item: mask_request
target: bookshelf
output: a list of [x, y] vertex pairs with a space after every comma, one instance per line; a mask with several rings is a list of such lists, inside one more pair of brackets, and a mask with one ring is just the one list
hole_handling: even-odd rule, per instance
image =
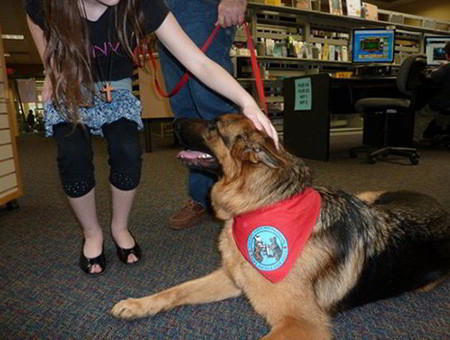
[[[0, 205], [5, 205], [9, 208], [17, 207], [16, 199], [23, 195], [23, 187], [20, 167], [19, 162], [19, 157], [16, 142], [15, 124], [12, 123], [15, 117], [12, 113], [11, 108], [11, 104], [9, 98], [8, 79], [5, 64], [3, 44], [0, 39]], [[1, 26], [0, 28], [0, 36], [1, 34]]]
[[[344, 15], [337, 15], [312, 9], [319, 9], [324, 7], [310, 2], [309, 9], [296, 8], [297, 1], [284, 1], [282, 6], [269, 5], [262, 2], [249, 2], [247, 16], [251, 31], [258, 53], [258, 57], [265, 83], [265, 92], [270, 113], [275, 112], [274, 118], [278, 119], [283, 110], [283, 78], [319, 73], [347, 73], [353, 70], [351, 59], [351, 33], [353, 28], [394, 28], [396, 32], [396, 58], [393, 67], [394, 72], [404, 59], [411, 55], [423, 53], [423, 43], [426, 35], [450, 35], [450, 22], [441, 21], [402, 13], [376, 9], [376, 20], [369, 20], [355, 16], [345, 16], [347, 11], [344, 7]], [[257, 98], [249, 58], [245, 53], [238, 50], [233, 59], [235, 70], [234, 75], [243, 86]], [[275, 48], [267, 53], [267, 39], [275, 40], [275, 47], [278, 42], [286, 42], [290, 39], [296, 40], [304, 46], [312, 46], [319, 50], [294, 56], [282, 50]], [[238, 30], [236, 37], [236, 45], [245, 47], [246, 38], [244, 31]]]
[[[450, 22], [442, 21], [396, 12], [377, 9], [378, 20], [368, 20], [354, 16], [336, 15], [330, 13], [311, 10], [307, 10], [289, 6], [275, 6], [257, 2], [248, 2], [248, 19], [251, 24], [253, 38], [258, 42], [263, 39], [284, 40], [290, 37], [304, 43], [327, 45], [348, 48], [347, 57], [339, 60], [322, 60], [322, 66], [326, 68], [326, 61], [351, 61], [351, 29], [356, 28], [395, 28], [398, 42], [396, 48], [398, 58], [395, 64], [400, 64], [403, 59], [412, 54], [422, 53], [424, 37], [428, 35], [450, 35]], [[309, 62], [317, 64], [313, 58], [304, 57], [297, 60], [301, 63]], [[245, 41], [245, 37], [242, 31], [238, 31], [239, 41]], [[294, 6], [296, 2], [292, 1]]]

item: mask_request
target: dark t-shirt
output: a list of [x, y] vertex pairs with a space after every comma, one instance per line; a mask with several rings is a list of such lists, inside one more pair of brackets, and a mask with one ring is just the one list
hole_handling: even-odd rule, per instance
[[[89, 32], [91, 45], [89, 51], [91, 57], [92, 73], [95, 81], [119, 80], [120, 79], [131, 77], [134, 65], [131, 59], [125, 51], [121, 48], [115, 27], [115, 12], [114, 7], [109, 7], [101, 16], [97, 21], [93, 22], [86, 19], [85, 18]], [[158, 29], [166, 17], [169, 11], [162, 0], [142, 0], [141, 3], [146, 21], [146, 28], [148, 34]], [[44, 29], [45, 25], [45, 21], [43, 13], [42, 0], [24, 0], [25, 8], [27, 14], [37, 25]]]
[[450, 63], [441, 66], [435, 71], [430, 74], [430, 78], [435, 82], [439, 83], [442, 87], [435, 95], [432, 99], [429, 104], [432, 109], [436, 111], [449, 110], [450, 108]]
[[449, 82], [450, 80], [450, 62], [446, 64], [441, 66], [433, 72], [430, 74], [430, 78], [431, 78], [436, 81], [441, 82]]

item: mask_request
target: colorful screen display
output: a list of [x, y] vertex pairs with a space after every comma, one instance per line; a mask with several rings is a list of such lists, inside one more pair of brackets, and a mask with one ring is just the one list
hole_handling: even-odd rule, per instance
[[395, 43], [395, 30], [389, 30], [381, 29], [379, 30], [353, 30], [352, 54], [354, 63], [394, 63]]
[[445, 55], [444, 48], [446, 43], [450, 41], [450, 36], [429, 36], [425, 38], [425, 53], [427, 57], [427, 65], [439, 65], [446, 60]]

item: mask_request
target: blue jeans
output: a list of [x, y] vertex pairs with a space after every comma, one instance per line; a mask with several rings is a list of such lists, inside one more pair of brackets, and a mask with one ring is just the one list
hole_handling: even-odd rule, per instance
[[[224, 113], [237, 112], [237, 108], [230, 101], [209, 89], [194, 77], [190, 77], [185, 86], [174, 96], [170, 99], [172, 110], [176, 118], [198, 118], [211, 120]], [[214, 28], [217, 18], [217, 12], [218, 0], [165, 0], [169, 8], [183, 29], [198, 47], [202, 47]], [[213, 60], [231, 73], [232, 65], [229, 53], [235, 33], [234, 27], [227, 29], [221, 29], [206, 53], [209, 58]], [[217, 178], [208, 173], [190, 170], [188, 180], [188, 195], [196, 202], [207, 208], [210, 208], [209, 192]], [[167, 92], [171, 91], [176, 85], [187, 70], [172, 56], [168, 50], [161, 46], [160, 53], [160, 59], [164, 74]]]

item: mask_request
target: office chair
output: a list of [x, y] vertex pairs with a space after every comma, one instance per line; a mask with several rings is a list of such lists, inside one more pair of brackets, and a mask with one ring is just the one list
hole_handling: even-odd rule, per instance
[[415, 93], [422, 81], [422, 73], [426, 66], [426, 59], [422, 56], [412, 56], [405, 59], [398, 70], [396, 84], [399, 90], [405, 96], [402, 98], [365, 98], [361, 99], [355, 104], [355, 108], [358, 112], [362, 113], [364, 118], [363, 137], [363, 144], [368, 146], [359, 147], [350, 149], [350, 158], [356, 158], [358, 152], [368, 152], [368, 163], [373, 164], [380, 158], [387, 158], [388, 154], [408, 157], [412, 165], [417, 165], [419, 162], [419, 155], [416, 148], [411, 147], [413, 139], [414, 127]]

